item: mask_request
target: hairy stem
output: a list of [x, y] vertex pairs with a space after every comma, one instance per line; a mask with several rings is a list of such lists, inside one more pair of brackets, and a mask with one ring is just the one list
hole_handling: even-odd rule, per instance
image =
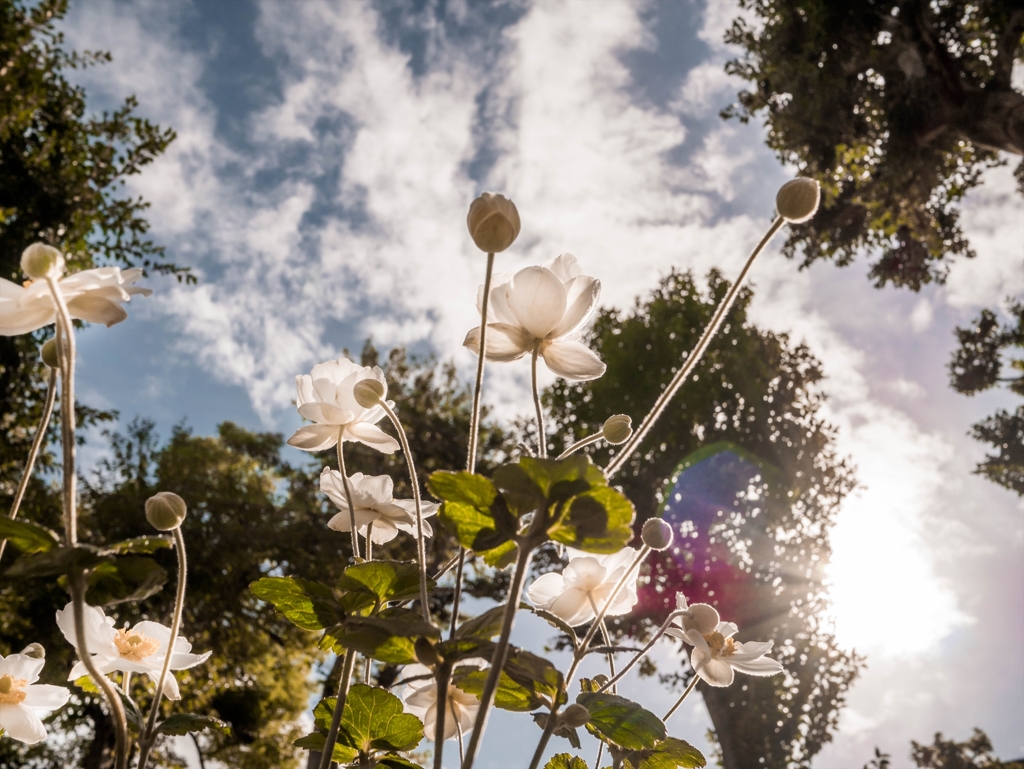
[[[41, 419], [36, 431], [24, 469], [8, 516], [12, 521], [16, 518], [32, 475], [33, 468], [46, 433], [52, 414], [56, 397], [58, 369], [50, 369], [49, 376], [48, 388]], [[0, 542], [0, 559], [2, 559], [7, 542], [3, 538]]]
[[75, 546], [77, 542], [76, 475], [75, 463], [76, 455], [75, 434], [76, 426], [74, 393], [76, 346], [73, 323], [67, 308], [63, 295], [53, 277], [46, 277], [57, 309], [58, 354], [60, 358], [61, 370], [61, 416], [63, 467], [63, 498], [65, 537], [69, 546]]
[[549, 713], [544, 730], [536, 748], [528, 769], [538, 769], [545, 749], [553, 733], [558, 721], [558, 711], [559, 707], [555, 704]]
[[181, 624], [187, 579], [187, 560], [184, 539], [179, 525], [172, 530], [178, 562], [177, 589], [168, 646], [145, 729], [140, 735], [139, 742], [140, 755], [137, 769], [145, 769], [150, 751], [155, 741], [155, 728], [165, 684]]
[[640, 426], [606, 468], [605, 475], [610, 478], [620, 471], [631, 454], [636, 450], [652, 428], [673, 397], [699, 362], [732, 306], [747, 274], [752, 266], [754, 261], [777, 231], [781, 228], [785, 220], [780, 215], [774, 222], [750, 255], [739, 275], [716, 310], [710, 322], [694, 348], [686, 358], [682, 366], [659, 397], [651, 410], [644, 419]]
[[331, 723], [318, 769], [329, 769], [332, 760], [334, 747], [336, 743], [345, 706], [356, 655], [355, 651], [347, 649], [341, 676], [339, 682], [339, 687]]
[[373, 559], [372, 552], [372, 538], [373, 521], [370, 521], [367, 526], [366, 533], [364, 538], [365, 544], [365, 557], [366, 561], [370, 561]]
[[695, 673], [693, 679], [681, 696], [665, 715], [662, 719], [663, 722], [667, 722], [669, 718], [673, 715], [682, 703], [695, 688], [699, 680], [699, 677]]
[[433, 765], [434, 769], [443, 769], [444, 737], [447, 716], [451, 711], [448, 701], [448, 689], [451, 671], [448, 666], [444, 666], [439, 672], [436, 682], [437, 690], [435, 711], [436, 715], [434, 739], [434, 750]]
[[524, 584], [532, 554], [532, 548], [528, 547], [525, 541], [520, 541], [516, 567], [510, 587], [502, 623], [501, 632], [492, 657], [490, 670], [480, 697], [481, 705], [474, 724], [473, 733], [466, 751], [462, 769], [471, 769], [474, 760], [484, 734], [499, 679], [505, 663], [509, 647], [510, 636], [514, 625], [515, 616], [520, 603]]
[[560, 454], [557, 459], [561, 460], [566, 458], [577, 451], [589, 445], [599, 442], [604, 437], [602, 432], [599, 432], [593, 435], [588, 436], [573, 444]]
[[673, 619], [682, 615], [683, 610], [678, 610], [669, 615], [651, 640], [616, 674], [602, 686], [598, 689], [598, 693], [603, 692], [620, 680], [641, 660], [646, 656], [658, 640], [662, 637], [669, 627]]
[[426, 621], [431, 622], [427, 584], [427, 573], [425, 540], [423, 528], [423, 517], [420, 487], [411, 450], [408, 442], [407, 435], [399, 419], [391, 407], [381, 399], [380, 404], [396, 429], [406, 460], [412, 488], [417, 520], [417, 540], [419, 567], [421, 611]]
[[537, 381], [537, 361], [539, 353], [539, 342], [534, 345], [534, 347], [531, 358], [531, 373], [532, 393], [535, 407], [538, 435], [537, 446], [538, 444], [538, 455], [541, 459], [547, 457], [545, 432], [542, 406]]
[[342, 479], [349, 510], [351, 531], [351, 543], [353, 558], [360, 559], [360, 553], [356, 521], [354, 509], [354, 503], [349, 481], [345, 468], [342, 437], [343, 431], [343, 427], [339, 432], [337, 447], [337, 456], [339, 469]]

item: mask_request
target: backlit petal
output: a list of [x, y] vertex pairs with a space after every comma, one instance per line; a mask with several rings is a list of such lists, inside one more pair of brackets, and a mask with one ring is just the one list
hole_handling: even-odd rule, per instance
[[307, 451], [320, 451], [336, 446], [339, 430], [338, 426], [315, 424], [301, 427], [288, 439], [287, 443], [296, 448]]
[[567, 298], [567, 309], [562, 318], [547, 337], [551, 339], [574, 336], [589, 320], [596, 308], [600, 293], [600, 282], [592, 277], [581, 275], [571, 280], [566, 286]]
[[356, 422], [346, 426], [344, 435], [345, 439], [358, 441], [382, 453], [391, 454], [397, 451], [400, 447], [398, 441], [385, 433], [377, 426], [363, 422]]
[[559, 340], [544, 343], [541, 348], [541, 353], [549, 369], [557, 375], [571, 381], [585, 381], [595, 379], [603, 375], [607, 367], [594, 352], [581, 343], [569, 340]]
[[0, 704], [0, 728], [4, 729], [7, 736], [29, 745], [35, 744], [43, 740], [46, 736], [46, 730], [40, 718], [29, 708], [22, 705]]
[[[535, 340], [522, 329], [515, 325], [500, 323], [493, 323], [488, 325], [486, 342], [487, 350], [487, 359], [496, 362], [508, 362], [521, 358], [532, 350]], [[478, 326], [469, 332], [463, 344], [474, 353], [479, 354], [479, 342], [480, 330]]]
[[566, 310], [566, 292], [562, 283], [553, 272], [543, 267], [534, 266], [525, 268], [514, 275], [508, 286], [506, 295], [509, 307], [519, 324], [536, 339], [544, 339], [561, 320]]

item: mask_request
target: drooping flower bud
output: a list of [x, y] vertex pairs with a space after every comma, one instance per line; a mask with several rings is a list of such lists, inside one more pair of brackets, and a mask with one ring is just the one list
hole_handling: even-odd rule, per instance
[[57, 339], [54, 337], [44, 342], [40, 349], [40, 355], [41, 359], [45, 365], [52, 369], [58, 369], [60, 365], [58, 350]]
[[776, 206], [779, 215], [791, 223], [802, 223], [813, 217], [818, 208], [820, 200], [820, 186], [817, 180], [801, 177], [783, 184], [777, 193]]
[[472, 202], [467, 218], [467, 225], [471, 236], [478, 248], [487, 253], [498, 253], [510, 247], [520, 232], [520, 218], [514, 203], [500, 194], [484, 193]]
[[567, 706], [561, 715], [560, 719], [561, 725], [571, 728], [578, 728], [587, 724], [590, 718], [590, 713], [587, 708], [577, 703], [574, 703]]
[[720, 621], [720, 616], [717, 610], [708, 604], [698, 603], [688, 607], [687, 611], [682, 618], [682, 625], [685, 630], [695, 629], [704, 636], [715, 631]]
[[656, 551], [661, 551], [667, 549], [672, 543], [674, 535], [672, 528], [667, 522], [660, 518], [652, 518], [644, 522], [641, 533], [641, 538], [645, 545]]
[[358, 381], [353, 388], [353, 395], [357, 403], [364, 408], [375, 408], [386, 395], [386, 387], [384, 383], [374, 378], [366, 378]]
[[179, 496], [171, 492], [159, 492], [146, 500], [145, 511], [148, 522], [160, 531], [170, 531], [178, 527], [185, 519], [187, 512], [186, 502]]
[[42, 243], [36, 243], [29, 246], [23, 251], [20, 262], [21, 269], [27, 277], [33, 280], [42, 279], [49, 277], [58, 278], [64, 273], [65, 261], [63, 256], [57, 249]]
[[20, 654], [26, 656], [36, 659], [45, 659], [45, 649], [40, 643], [31, 643], [22, 650], [21, 650]]
[[631, 419], [628, 415], [618, 414], [610, 417], [603, 423], [602, 432], [605, 440], [612, 445], [619, 445], [627, 441], [632, 434]]
[[427, 638], [421, 637], [416, 640], [414, 647], [414, 653], [419, 663], [432, 668], [440, 662], [441, 658], [434, 646]]

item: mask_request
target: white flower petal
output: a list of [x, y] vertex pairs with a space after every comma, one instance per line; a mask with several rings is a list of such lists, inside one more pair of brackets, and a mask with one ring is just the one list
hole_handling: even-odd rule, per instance
[[[716, 687], [726, 687], [732, 684], [735, 676], [732, 666], [720, 659], [706, 658], [693, 663], [694, 668], [699, 676], [710, 685]], [[700, 653], [695, 649], [692, 656], [696, 656]]]
[[752, 660], [736, 660], [730, 657], [727, 661], [734, 669], [745, 674], [764, 677], [765, 676], [771, 676], [783, 672], [783, 667], [778, 661], [765, 657]]
[[516, 273], [508, 285], [506, 295], [510, 309], [520, 325], [536, 339], [545, 339], [561, 319], [566, 311], [566, 292], [562, 283], [551, 270], [542, 267], [535, 266], [525, 268]]
[[314, 388], [312, 378], [308, 375], [300, 375], [296, 377], [297, 399], [297, 405], [300, 407], [308, 403], [314, 402], [318, 400], [318, 395]]
[[297, 409], [300, 416], [320, 424], [335, 426], [335, 427], [348, 424], [354, 421], [355, 415], [351, 410], [343, 409], [333, 404], [320, 401], [301, 404]]
[[570, 253], [563, 253], [542, 265], [546, 268], [552, 271], [563, 284], [568, 282], [581, 275], [582, 271], [575, 256]]
[[331, 448], [337, 444], [339, 430], [338, 426], [315, 424], [301, 427], [288, 439], [287, 443], [296, 448], [307, 451], [319, 451]]
[[599, 357], [583, 344], [572, 340], [558, 340], [546, 342], [541, 346], [541, 353], [549, 369], [557, 375], [571, 381], [585, 381], [595, 379], [603, 375], [607, 366], [601, 361]]
[[569, 625], [576, 626], [594, 619], [595, 614], [588, 598], [587, 592], [578, 588], [569, 588], [560, 595], [548, 608], [549, 612], [561, 618]]
[[0, 726], [9, 737], [29, 745], [35, 744], [46, 738], [46, 731], [41, 719], [29, 708], [22, 705], [0, 704]]
[[391, 454], [399, 450], [400, 446], [397, 440], [383, 432], [380, 428], [375, 425], [364, 422], [355, 422], [344, 427], [344, 438], [348, 440], [354, 440], [386, 454]]
[[69, 313], [72, 318], [94, 323], [101, 323], [108, 327], [127, 319], [128, 313], [119, 303], [95, 294], [84, 293], [79, 296], [71, 299], [67, 303]]
[[70, 697], [70, 692], [67, 688], [53, 685], [37, 684], [26, 687], [25, 692], [26, 696], [22, 704], [27, 707], [50, 711], [63, 707], [68, 701]]
[[526, 592], [526, 596], [529, 601], [540, 608], [547, 609], [565, 589], [563, 575], [553, 572], [542, 575], [534, 581]]
[[6, 657], [0, 656], [0, 676], [9, 675], [13, 678], [25, 680], [30, 684], [37, 680], [46, 660], [19, 654], [12, 654]]
[[[516, 325], [501, 323], [490, 323], [488, 327], [486, 342], [487, 348], [487, 359], [496, 362], [508, 362], [519, 359], [532, 351], [535, 340], [522, 329]], [[467, 335], [463, 343], [466, 348], [479, 355], [479, 347], [480, 327], [471, 330]]]
[[553, 339], [574, 336], [589, 320], [596, 308], [600, 293], [600, 281], [588, 276], [581, 275], [571, 280], [565, 287], [567, 294], [567, 309], [561, 320], [548, 335], [548, 339]]
[[368, 476], [361, 473], [355, 473], [349, 477], [349, 482], [352, 489], [353, 497], [358, 507], [375, 507], [381, 503], [389, 503], [393, 497], [393, 482], [390, 476], [385, 475], [373, 476]]

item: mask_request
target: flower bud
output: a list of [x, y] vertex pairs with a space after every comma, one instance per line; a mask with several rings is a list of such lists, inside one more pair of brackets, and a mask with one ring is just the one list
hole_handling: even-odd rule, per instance
[[57, 249], [42, 243], [36, 243], [27, 247], [22, 254], [20, 264], [22, 270], [27, 277], [33, 280], [42, 279], [49, 277], [58, 278], [64, 273], [65, 261], [63, 256]]
[[26, 656], [36, 659], [45, 659], [45, 649], [40, 643], [31, 643], [22, 650], [21, 650], [20, 654]]
[[612, 445], [618, 445], [627, 441], [632, 436], [631, 419], [628, 415], [618, 414], [608, 418], [603, 424], [602, 431], [605, 440]]
[[495, 253], [503, 251], [512, 245], [520, 231], [520, 218], [514, 203], [500, 194], [484, 193], [472, 202], [467, 218], [467, 225], [471, 236], [478, 248], [487, 253]]
[[178, 527], [185, 519], [187, 512], [187, 506], [181, 497], [171, 492], [160, 492], [147, 499], [145, 506], [145, 511], [148, 522], [160, 531], [170, 531]]
[[776, 206], [779, 215], [791, 223], [802, 223], [813, 217], [818, 208], [820, 200], [820, 186], [816, 180], [800, 177], [786, 183], [777, 191]]
[[374, 378], [366, 378], [358, 381], [353, 388], [353, 395], [357, 403], [364, 408], [373, 408], [377, 406], [386, 394], [386, 387], [384, 383]]
[[52, 369], [58, 369], [60, 365], [57, 340], [55, 337], [47, 340], [40, 348], [40, 357], [45, 365]]
[[561, 725], [571, 728], [578, 728], [587, 724], [590, 718], [590, 713], [587, 708], [577, 703], [574, 703], [567, 706], [561, 715], [560, 719]]
[[659, 551], [665, 550], [671, 545], [674, 537], [672, 527], [667, 522], [660, 518], [651, 518], [644, 523], [642, 527], [641, 538], [644, 544], [654, 550]]
[[704, 636], [715, 631], [720, 621], [720, 616], [717, 610], [708, 604], [698, 603], [690, 606], [682, 617], [682, 625], [685, 630], [695, 629]]
[[432, 668], [437, 665], [441, 658], [434, 646], [427, 638], [421, 637], [416, 640], [414, 647], [414, 653], [416, 658], [419, 663]]

